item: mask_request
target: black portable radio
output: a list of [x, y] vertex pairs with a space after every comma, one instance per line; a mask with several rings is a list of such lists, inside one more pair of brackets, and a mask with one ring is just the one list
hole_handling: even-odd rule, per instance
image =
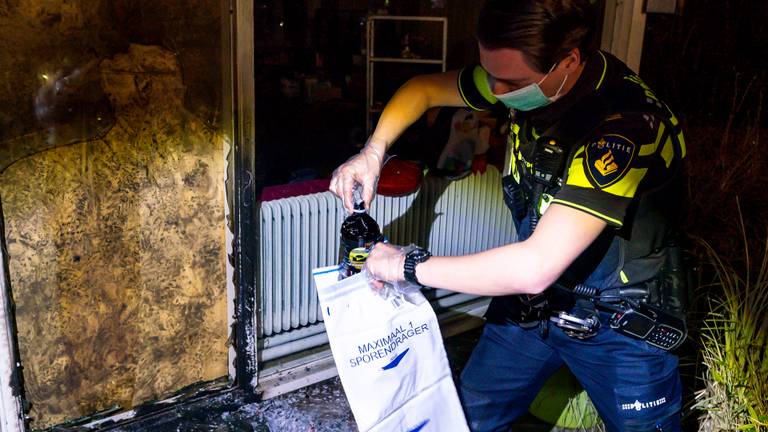
[[684, 320], [662, 310], [643, 303], [632, 302], [625, 304], [623, 310], [615, 312], [610, 319], [610, 326], [618, 332], [637, 339], [643, 340], [652, 345], [665, 350], [673, 350], [680, 346], [684, 341], [687, 335], [687, 329]]
[[564, 149], [558, 145], [556, 139], [545, 137], [537, 139], [536, 146], [536, 150], [532, 166], [532, 173], [536, 181], [547, 187], [552, 187], [557, 185], [564, 166], [566, 155]]

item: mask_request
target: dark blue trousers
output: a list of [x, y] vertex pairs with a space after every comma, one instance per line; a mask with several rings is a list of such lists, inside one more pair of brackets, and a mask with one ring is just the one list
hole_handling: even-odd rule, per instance
[[602, 325], [598, 334], [589, 340], [580, 340], [569, 337], [552, 323], [546, 323], [549, 327], [548, 336], [543, 338], [538, 327], [526, 330], [513, 323], [500, 324], [488, 323], [461, 376], [460, 395], [471, 431], [508, 431], [512, 422], [526, 411], [548, 378], [565, 363], [587, 392], [609, 431], [654, 431], [675, 432], [680, 430], [680, 417], [682, 388], [678, 370], [678, 361], [675, 355], [613, 331], [607, 324], [607, 314], [601, 314]]

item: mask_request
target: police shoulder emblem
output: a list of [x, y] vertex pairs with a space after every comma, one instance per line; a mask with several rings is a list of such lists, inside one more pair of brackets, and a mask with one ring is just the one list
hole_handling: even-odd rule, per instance
[[585, 153], [585, 162], [587, 170], [592, 181], [598, 186], [603, 188], [615, 183], [621, 179], [629, 169], [633, 160], [636, 155], [636, 147], [634, 143], [625, 137], [615, 134], [605, 134], [598, 139], [592, 141], [587, 145]]

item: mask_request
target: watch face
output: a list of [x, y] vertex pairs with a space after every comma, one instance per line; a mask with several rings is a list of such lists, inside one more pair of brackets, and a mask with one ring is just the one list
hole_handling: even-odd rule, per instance
[[415, 262], [420, 263], [431, 257], [431, 253], [429, 251], [422, 249], [417, 249], [413, 251], [411, 251], [408, 255], [408, 257], [414, 260]]

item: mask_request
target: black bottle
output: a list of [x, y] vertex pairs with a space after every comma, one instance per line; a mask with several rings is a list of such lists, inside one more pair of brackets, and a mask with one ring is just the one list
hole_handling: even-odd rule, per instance
[[355, 200], [354, 208], [354, 212], [345, 219], [340, 230], [341, 240], [342, 257], [340, 273], [340, 280], [360, 272], [371, 249], [374, 244], [382, 240], [383, 236], [377, 222], [369, 215], [365, 209], [364, 202]]

